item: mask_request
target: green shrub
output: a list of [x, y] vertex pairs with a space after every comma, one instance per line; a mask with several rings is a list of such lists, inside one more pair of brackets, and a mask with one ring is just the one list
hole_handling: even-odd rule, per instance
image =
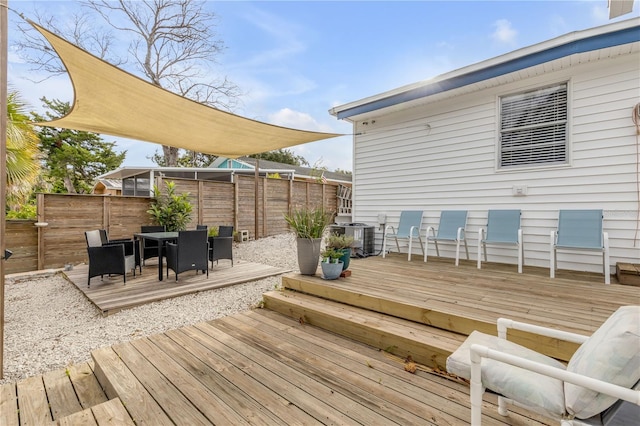
[[8, 210], [6, 213], [6, 219], [36, 219], [37, 215], [37, 209], [36, 205], [32, 204], [27, 204], [20, 206], [20, 210]]
[[160, 225], [164, 225], [167, 231], [176, 231], [185, 230], [191, 219], [192, 206], [188, 198], [190, 193], [176, 194], [175, 182], [170, 181], [165, 184], [165, 193], [161, 192], [158, 187], [154, 185], [154, 199], [151, 203], [150, 209], [146, 212]]

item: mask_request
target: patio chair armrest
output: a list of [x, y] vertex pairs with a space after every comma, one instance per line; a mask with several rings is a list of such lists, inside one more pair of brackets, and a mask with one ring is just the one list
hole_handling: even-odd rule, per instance
[[465, 237], [465, 232], [464, 228], [460, 227], [457, 230], [457, 239], [458, 241], [462, 241]]
[[394, 226], [390, 225], [387, 225], [385, 228], [385, 235], [389, 234], [389, 230], [393, 231], [391, 233], [392, 235], [396, 233]]
[[125, 255], [129, 256], [130, 255], [135, 255], [134, 240], [130, 239], [116, 239], [114, 240], [110, 240], [102, 246], [123, 245], [125, 249]]
[[428, 226], [426, 230], [426, 238], [428, 239], [430, 238], [429, 234], [431, 233], [432, 235], [432, 239], [435, 239], [436, 237], [435, 228], [432, 226]]
[[415, 235], [419, 237], [419, 228], [415, 226], [411, 226], [409, 235], [412, 236], [414, 236], [414, 230], [416, 230], [418, 231]]
[[488, 358], [508, 364], [565, 382], [586, 388], [618, 398], [640, 406], [640, 390], [635, 390], [569, 371], [496, 350], [477, 344], [472, 344], [470, 348], [471, 356], [471, 380], [473, 388], [474, 379], [478, 381], [481, 377], [481, 358]]
[[507, 330], [510, 329], [518, 330], [543, 336], [550, 337], [574, 343], [581, 344], [585, 342], [590, 336], [583, 335], [550, 328], [512, 320], [505, 318], [499, 318], [497, 321], [498, 337], [505, 339], [507, 339]]

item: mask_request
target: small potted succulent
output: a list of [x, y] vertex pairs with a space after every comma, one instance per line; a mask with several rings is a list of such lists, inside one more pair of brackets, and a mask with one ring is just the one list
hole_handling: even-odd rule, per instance
[[339, 234], [335, 233], [330, 235], [326, 238], [326, 247], [331, 248], [342, 253], [340, 259], [343, 263], [343, 270], [347, 270], [349, 265], [354, 239], [353, 237], [345, 234]]
[[337, 279], [340, 275], [343, 269], [343, 263], [340, 259], [342, 252], [334, 249], [330, 247], [326, 247], [321, 253], [321, 266], [323, 274], [324, 279], [332, 280]]

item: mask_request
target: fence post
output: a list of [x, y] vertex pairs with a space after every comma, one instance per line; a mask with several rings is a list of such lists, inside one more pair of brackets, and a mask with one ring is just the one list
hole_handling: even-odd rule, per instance
[[234, 229], [239, 232], [239, 176], [236, 176], [233, 183], [234, 183], [234, 204], [233, 202], [234, 208]]
[[288, 194], [288, 203], [287, 214], [289, 214], [291, 212], [293, 204], [293, 179], [289, 179]]
[[106, 233], [110, 233], [110, 229], [111, 207], [110, 197], [103, 196], [102, 210], [102, 228], [106, 230], [108, 232]]
[[[44, 228], [39, 226], [37, 232], [38, 232], [37, 255], [37, 269], [40, 270], [44, 269], [45, 260], [44, 258], [45, 254], [44, 241]], [[43, 193], [39, 193], [36, 195], [37, 199], [37, 222], [46, 222], [45, 207], [45, 199]]]
[[200, 180], [199, 182], [198, 180], [198, 193], [197, 200], [198, 204], [197, 219], [197, 224], [204, 224], [204, 210], [203, 203], [204, 181]]
[[263, 219], [262, 228], [262, 232], [261, 236], [265, 236], [268, 235], [267, 218], [267, 211], [268, 205], [267, 207], [268, 201], [267, 193], [268, 185], [268, 179], [265, 174], [265, 176], [262, 181], [263, 183], [262, 188], [263, 192], [262, 203], [262, 215]]

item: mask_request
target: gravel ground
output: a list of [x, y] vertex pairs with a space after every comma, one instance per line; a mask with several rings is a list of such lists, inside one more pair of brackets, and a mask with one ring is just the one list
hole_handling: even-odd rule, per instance
[[[280, 276], [166, 300], [122, 311], [104, 318], [96, 307], [90, 303], [82, 293], [60, 273], [45, 275], [26, 275], [6, 276], [5, 283], [4, 378], [0, 380], [0, 384], [17, 381], [27, 377], [91, 360], [90, 353], [94, 349], [193, 324], [248, 310], [257, 305], [261, 301], [263, 293], [280, 286]], [[284, 234], [242, 243], [234, 243], [234, 258], [298, 271], [296, 248], [294, 234]]]

